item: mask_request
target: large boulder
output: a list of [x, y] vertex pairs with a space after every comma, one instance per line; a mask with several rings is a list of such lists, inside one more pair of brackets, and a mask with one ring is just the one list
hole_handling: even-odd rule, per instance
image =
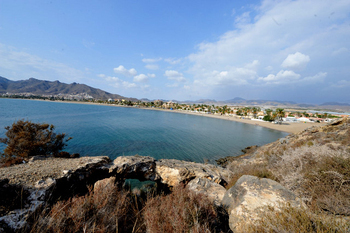
[[226, 189], [222, 186], [218, 184], [207, 179], [201, 178], [195, 178], [194, 180], [190, 181], [187, 185], [188, 189], [198, 194], [202, 194], [208, 197], [208, 199], [218, 206], [220, 206], [223, 198], [226, 192]]
[[225, 194], [222, 203], [228, 211], [229, 215], [229, 223], [230, 227], [233, 232], [244, 232], [243, 226], [254, 222], [254, 221], [259, 219], [259, 211], [262, 207], [271, 206], [278, 210], [280, 206], [289, 205], [292, 207], [298, 207], [305, 206], [299, 198], [295, 194], [288, 190], [280, 184], [270, 179], [260, 178], [254, 176], [244, 175], [237, 181], [235, 185], [228, 190]]

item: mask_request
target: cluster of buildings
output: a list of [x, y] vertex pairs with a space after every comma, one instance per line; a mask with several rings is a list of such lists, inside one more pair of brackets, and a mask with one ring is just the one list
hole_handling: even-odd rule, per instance
[[70, 94], [64, 94], [60, 93], [56, 95], [51, 95], [53, 94], [48, 95], [42, 94], [24, 93], [11, 93], [7, 92], [7, 93], [1, 95], [2, 97], [15, 98], [23, 98], [40, 99], [59, 100], [68, 100], [75, 101], [92, 100], [93, 98], [92, 96], [86, 93]]

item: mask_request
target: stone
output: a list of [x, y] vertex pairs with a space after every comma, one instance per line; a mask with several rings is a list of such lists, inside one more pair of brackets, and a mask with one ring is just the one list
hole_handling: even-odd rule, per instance
[[111, 178], [106, 178], [102, 180], [97, 181], [94, 185], [94, 189], [93, 189], [95, 193], [98, 192], [103, 192], [104, 190], [110, 188], [108, 187], [113, 187], [115, 185], [116, 179], [115, 177], [109, 177]]
[[33, 163], [35, 161], [39, 160], [43, 160], [47, 158], [47, 156], [42, 155], [39, 155], [31, 157], [28, 161], [29, 163]]
[[199, 178], [195, 178], [194, 180], [190, 181], [187, 185], [188, 189], [198, 194], [202, 194], [208, 197], [208, 199], [218, 206], [220, 206], [223, 198], [226, 192], [226, 189], [222, 186], [218, 184], [207, 179]]
[[37, 189], [48, 189], [56, 184], [56, 180], [49, 177], [50, 178], [48, 178], [45, 180], [42, 179], [42, 180], [37, 181], [34, 187]]
[[235, 185], [226, 192], [222, 201], [223, 206], [226, 208], [229, 214], [229, 223], [230, 229], [234, 232], [244, 232], [242, 225], [251, 223], [255, 220], [259, 220], [259, 211], [262, 207], [271, 206], [278, 210], [281, 205], [289, 205], [292, 207], [305, 207], [305, 205], [295, 194], [288, 190], [280, 184], [270, 179], [260, 178], [253, 176], [245, 175], [238, 179]]
[[204, 178], [221, 185], [224, 186], [226, 185], [228, 180], [232, 177], [233, 173], [230, 171], [214, 165], [212, 164], [204, 164], [192, 162], [176, 160], [174, 159], [162, 159], [156, 162], [156, 171], [160, 178], [162, 183], [173, 187], [181, 183], [186, 184], [192, 180], [196, 178]]

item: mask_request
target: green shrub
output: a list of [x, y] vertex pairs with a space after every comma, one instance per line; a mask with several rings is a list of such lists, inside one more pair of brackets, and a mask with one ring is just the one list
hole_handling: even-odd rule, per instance
[[72, 138], [65, 139], [66, 135], [64, 134], [56, 134], [54, 131], [54, 125], [35, 123], [28, 121], [20, 120], [13, 123], [11, 127], [10, 126], [4, 127], [7, 131], [5, 134], [7, 138], [0, 138], [0, 142], [5, 144], [8, 146], [4, 149], [4, 153], [3, 157], [8, 160], [14, 158], [18, 157], [23, 158], [28, 158], [37, 155], [45, 155], [56, 154], [66, 146], [66, 142]]

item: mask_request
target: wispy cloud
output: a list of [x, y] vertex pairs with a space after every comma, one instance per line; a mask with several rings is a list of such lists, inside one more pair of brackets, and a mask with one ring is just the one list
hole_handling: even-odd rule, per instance
[[73, 82], [82, 81], [85, 76], [85, 72], [71, 67], [63, 63], [53, 61], [34, 55], [11, 46], [0, 44], [0, 69], [1, 75], [9, 76], [8, 78], [19, 80], [20, 79], [26, 79], [32, 77], [40, 79], [49, 80], [58, 80], [69, 83]]

